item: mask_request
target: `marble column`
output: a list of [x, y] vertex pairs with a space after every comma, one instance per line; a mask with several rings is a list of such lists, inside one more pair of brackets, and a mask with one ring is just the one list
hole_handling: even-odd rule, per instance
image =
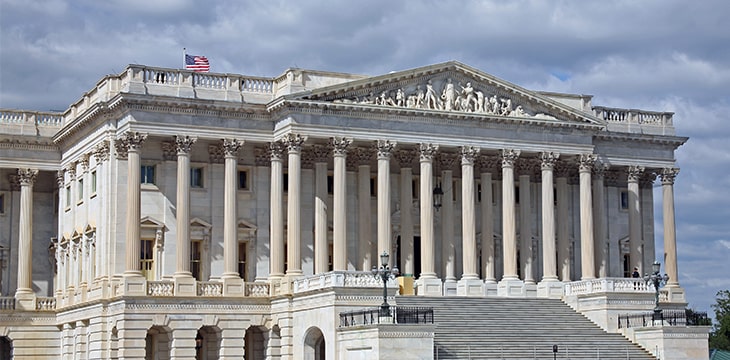
[[519, 241], [520, 253], [520, 266], [522, 270], [521, 274], [525, 284], [534, 285], [535, 281], [533, 265], [533, 249], [531, 207], [531, 186], [530, 175], [533, 171], [531, 159], [521, 159], [518, 163], [518, 175], [519, 189], [520, 237]]
[[559, 153], [553, 152], [540, 152], [541, 168], [541, 182], [542, 186], [541, 197], [542, 219], [542, 240], [543, 262], [543, 277], [541, 281], [538, 285], [538, 296], [543, 297], [557, 297], [562, 296], [562, 285], [558, 283], [557, 268], [557, 263], [555, 223], [555, 204], [553, 184], [553, 172], [556, 161], [559, 157]]
[[595, 259], [596, 269], [596, 273], [599, 278], [603, 278], [608, 277], [609, 271], [608, 246], [608, 237], [607, 224], [606, 205], [605, 172], [608, 170], [608, 166], [597, 161], [593, 169], [593, 203], [594, 225]]
[[679, 168], [663, 168], [660, 174], [662, 185], [662, 192], [663, 196], [662, 203], [663, 207], [664, 253], [665, 271], [669, 278], [667, 282], [666, 287], [673, 288], [679, 287], [677, 261], [676, 238], [675, 216], [674, 203], [674, 196], [673, 187], [675, 179], [679, 172]]
[[421, 272], [417, 284], [417, 291], [418, 295], [425, 295], [438, 296], [442, 295], [442, 285], [441, 280], [437, 278], [435, 268], [434, 214], [433, 199], [433, 159], [438, 149], [438, 145], [427, 143], [419, 143], [420, 161], [420, 196], [421, 256]]
[[238, 186], [237, 182], [238, 170], [238, 152], [244, 141], [233, 139], [223, 139], [220, 145], [224, 155], [224, 217], [223, 221], [224, 261], [224, 271], [221, 276], [224, 284], [223, 295], [240, 295], [244, 292], [242, 280], [238, 271], [238, 234], [237, 195]]
[[270, 278], [275, 280], [280, 279], [284, 276], [284, 259], [285, 255], [284, 250], [284, 226], [283, 203], [283, 158], [284, 148], [280, 142], [269, 143], [269, 153], [271, 160], [270, 219]]
[[[480, 163], [481, 203], [481, 250], [482, 262], [481, 266], [484, 272], [485, 285], [496, 284], [495, 267], [494, 219], [493, 209], [492, 178], [491, 172], [495, 165], [495, 161], [485, 155], [479, 158]], [[486, 295], [497, 295], [495, 293]]]
[[362, 271], [370, 271], [373, 265], [372, 231], [371, 188], [371, 169], [370, 162], [374, 153], [370, 148], [357, 148], [353, 153], [358, 163], [358, 236], [359, 264], [358, 269]]
[[[190, 220], [190, 153], [192, 145], [197, 141], [197, 138], [180, 135], [175, 137], [175, 142], [177, 153], [177, 182], [176, 223], [177, 227], [176, 232], [176, 270], [174, 274], [174, 278], [188, 278], [192, 276], [190, 269], [190, 238], [189, 234]], [[186, 290], [191, 290], [186, 286]]]
[[378, 256], [384, 252], [387, 252], [391, 255], [389, 260], [391, 268], [395, 260], [395, 257], [391, 250], [391, 214], [390, 191], [390, 159], [397, 142], [386, 140], [378, 140], [376, 146], [377, 146], [378, 180], [377, 202], [378, 206], [377, 211], [377, 218]]
[[147, 137], [147, 134], [128, 131], [117, 140], [120, 144], [127, 152], [127, 204], [126, 233], [125, 276], [130, 277], [141, 277], [140, 250], [141, 245], [140, 240], [140, 221], [141, 217], [140, 192], [141, 171], [140, 156], [140, 151], [143, 144]]
[[301, 267], [301, 149], [306, 137], [296, 134], [289, 133], [282, 140], [286, 146], [288, 151], [288, 172], [287, 217], [287, 264], [286, 275], [296, 277], [303, 275]]
[[[108, 261], [108, 249], [110, 248], [109, 239], [111, 230], [103, 227], [97, 227], [95, 238], [96, 247], [95, 251], [96, 259], [96, 276], [102, 288], [106, 290], [108, 286], [110, 261]], [[109, 140], [103, 140], [94, 147], [93, 153], [97, 163], [97, 193], [103, 194], [108, 192], [110, 188], [110, 184], [113, 179], [111, 162], [109, 161], [111, 148]], [[110, 218], [112, 205], [107, 202], [102, 202], [98, 216], [102, 218]]]
[[641, 209], [639, 189], [639, 181], [644, 171], [644, 167], [635, 165], [630, 165], [627, 170], [629, 211], [629, 236], [630, 258], [630, 269], [637, 267], [640, 274], [644, 274], [643, 259], [643, 245], [641, 223]]
[[456, 291], [456, 276], [455, 272], [456, 262], [455, 244], [454, 233], [454, 200], [453, 173], [452, 169], [457, 157], [451, 154], [441, 152], [437, 158], [441, 169], [441, 182], [440, 186], [444, 192], [442, 201], [441, 214], [441, 251], [442, 273], [444, 284], [445, 295], [453, 295]]
[[33, 258], [32, 254], [33, 224], [33, 187], [38, 173], [37, 169], [20, 168], [17, 172], [20, 185], [20, 209], [18, 239], [18, 253], [17, 286], [15, 296], [22, 304], [21, 309], [33, 308], [33, 302], [34, 292], [32, 288], [32, 266]]
[[314, 241], [315, 261], [315, 274], [321, 274], [329, 271], [328, 221], [328, 200], [327, 177], [328, 168], [327, 159], [330, 153], [329, 147], [315, 145], [313, 147], [315, 166], [315, 237]]
[[413, 179], [412, 166], [415, 155], [415, 151], [408, 149], [403, 149], [396, 153], [399, 163], [401, 171], [400, 178], [400, 208], [401, 222], [400, 227], [401, 231], [400, 235], [401, 241], [401, 267], [403, 275], [414, 277], [418, 269], [415, 269], [414, 259], [414, 241], [413, 206]]
[[556, 191], [557, 197], [556, 201], [557, 223], [557, 230], [556, 228], [557, 237], [558, 273], [561, 281], [566, 282], [571, 281], [571, 260], [570, 256], [571, 250], [571, 244], [569, 236], [570, 220], [568, 216], [569, 194], [568, 178], [570, 171], [569, 167], [564, 163], [557, 163], [555, 171], [557, 173], [556, 182]]
[[500, 152], [502, 164], [502, 195], [503, 237], [503, 277], [498, 286], [498, 296], [519, 296], [524, 295], [523, 286], [523, 282], [519, 278], [517, 272], [517, 247], [516, 234], [515, 211], [514, 176], [514, 168], [515, 162], [520, 154], [519, 150], [505, 149]]
[[[64, 276], [65, 267], [64, 262], [65, 250], [63, 250], [63, 244], [64, 240], [63, 235], [63, 221], [58, 221], [57, 229], [58, 239], [57, 237], [56, 256], [57, 274], [54, 283], [54, 288], [55, 290], [54, 295], [57, 299], [59, 304], [65, 287], [65, 280]], [[57, 210], [58, 214], [63, 214], [63, 210], [65, 205], [65, 170], [57, 170], [56, 179], [58, 191], [58, 208]]]
[[596, 154], [582, 154], [578, 156], [579, 168], [580, 199], [581, 261], [581, 280], [586, 280], [595, 278], [595, 265], [594, 261], [595, 257], [593, 231], [593, 225], [591, 171], [596, 160]]
[[479, 279], [477, 259], [476, 225], [475, 202], [475, 196], [474, 163], [480, 152], [480, 148], [472, 146], [464, 146], [460, 148], [461, 156], [462, 194], [462, 244], [463, 274], [457, 286], [457, 294], [461, 295], [484, 296], [483, 282]]
[[334, 165], [333, 226], [333, 234], [334, 240], [333, 253], [333, 269], [336, 271], [343, 271], [347, 270], [347, 247], [346, 216], [347, 212], [346, 195], [346, 156], [348, 146], [352, 143], [352, 139], [348, 138], [338, 138], [332, 137], [330, 142], [333, 149]]

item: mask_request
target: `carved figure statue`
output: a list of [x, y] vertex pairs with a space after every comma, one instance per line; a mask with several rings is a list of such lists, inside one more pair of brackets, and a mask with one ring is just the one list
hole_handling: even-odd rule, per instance
[[474, 88], [472, 86], [470, 82], [467, 82], [465, 87], [462, 87], [461, 95], [462, 99], [461, 104], [461, 111], [469, 111], [474, 112], [478, 111], [478, 102], [475, 96]]
[[510, 112], [509, 116], [520, 117], [524, 117], [529, 115], [523, 110], [523, 109], [521, 105], [518, 105], [514, 110]]
[[449, 78], [442, 92], [442, 96], [441, 97], [443, 101], [444, 105], [444, 110], [450, 111], [454, 109], [454, 104], [456, 97], [456, 92], [453, 84], [451, 79]]
[[425, 96], [425, 107], [428, 109], [441, 109], [437, 95], [437, 94], [433, 87], [431, 80], [428, 80], [426, 87], [427, 88]]
[[485, 110], [484, 106], [485, 104], [485, 97], [482, 91], [476, 91], [475, 94], [476, 92], [477, 99], [475, 112], [484, 112]]
[[400, 89], [397, 89], [395, 101], [395, 105], [401, 107], [405, 106], [405, 95], [402, 89], [398, 88]]
[[499, 114], [499, 103], [496, 95], [494, 95], [490, 98], [489, 102], [491, 106], [491, 110], [489, 111], [487, 111], [491, 114]]
[[504, 98], [500, 99], [502, 103], [501, 109], [501, 113], [500, 114], [504, 116], [509, 115], [512, 110], [512, 106], [511, 99], [507, 98]]
[[423, 106], [425, 98], [425, 94], [420, 85], [419, 84], [416, 88], [416, 92], [415, 105], [416, 108], [423, 108]]

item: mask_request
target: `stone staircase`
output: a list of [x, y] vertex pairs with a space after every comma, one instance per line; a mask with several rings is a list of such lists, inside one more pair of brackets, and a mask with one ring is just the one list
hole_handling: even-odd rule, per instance
[[434, 359], [553, 359], [553, 345], [559, 345], [555, 359], [656, 359], [650, 353], [631, 342], [619, 334], [609, 334], [561, 301], [556, 299], [534, 299], [483, 297], [479, 298], [465, 297], [434, 297], [400, 296], [396, 298], [396, 306], [423, 307], [430, 307], [434, 309], [435, 332], [434, 339]]

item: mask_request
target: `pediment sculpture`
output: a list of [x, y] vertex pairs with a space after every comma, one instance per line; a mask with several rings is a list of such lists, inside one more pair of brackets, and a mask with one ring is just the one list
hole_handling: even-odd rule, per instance
[[348, 98], [343, 98], [332, 100], [336, 103], [363, 104], [430, 110], [452, 111], [512, 117], [530, 117], [553, 120], [558, 118], [543, 112], [532, 112], [521, 105], [515, 103], [511, 97], [500, 95], [495, 90], [481, 89], [474, 88], [471, 81], [454, 83], [451, 77], [441, 81], [442, 85], [438, 88], [435, 84], [440, 81], [430, 79], [424, 84], [414, 86], [371, 92], [363, 96], [352, 96]]

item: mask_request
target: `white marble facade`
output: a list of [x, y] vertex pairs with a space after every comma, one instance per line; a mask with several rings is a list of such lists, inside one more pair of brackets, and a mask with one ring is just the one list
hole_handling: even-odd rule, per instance
[[[51, 354], [49, 359], [83, 353], [82, 358], [144, 358], [151, 348], [183, 358], [204, 352], [210, 358], [268, 357], [299, 358], [314, 333], [328, 340], [324, 352], [335, 355], [336, 311], [379, 303], [377, 285], [357, 295], [328, 292], [321, 301], [329, 306], [319, 310], [297, 281], [330, 273], [369, 271], [383, 251], [391, 253], [391, 264], [415, 279], [417, 295], [529, 296], [561, 297], [568, 281], [626, 277], [634, 266], [645, 273], [654, 259], [654, 212], [664, 210], [664, 249], [670, 301], [684, 301], [676, 261], [673, 215], [674, 152], [687, 138], [675, 136], [671, 113], [595, 107], [590, 96], [539, 92], [522, 88], [456, 61], [373, 77], [290, 68], [274, 79], [230, 74], [208, 74], [132, 65], [119, 75], [107, 76], [63, 113], [0, 110], [0, 318], [16, 316], [0, 323], [0, 335], [13, 340], [15, 354]], [[26, 334], [40, 332], [48, 340], [42, 350], [22, 340]], [[663, 188], [662, 208], [654, 208], [652, 185], [659, 182]], [[435, 187], [444, 195], [435, 199]]]

